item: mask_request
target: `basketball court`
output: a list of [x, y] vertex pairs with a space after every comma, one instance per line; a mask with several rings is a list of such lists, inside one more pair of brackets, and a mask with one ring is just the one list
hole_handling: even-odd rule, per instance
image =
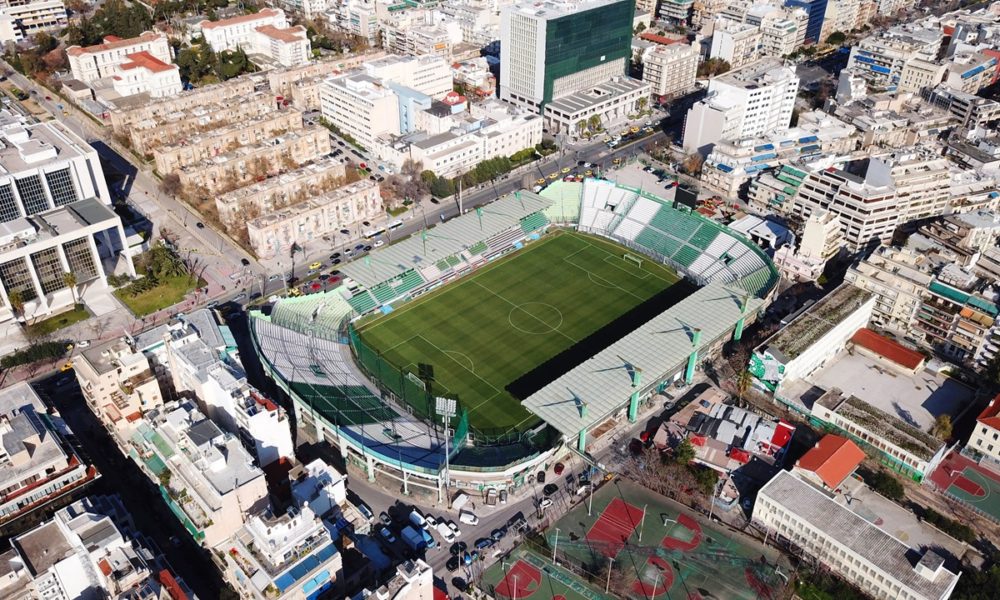
[[1000, 522], [1000, 474], [989, 469], [968, 457], [956, 452], [950, 452], [929, 478], [938, 489], [971, 507], [994, 521]]
[[772, 549], [765, 550], [757, 543], [728, 534], [721, 528], [646, 489], [626, 481], [616, 481], [602, 487], [594, 496], [590, 515], [586, 499], [546, 531], [549, 548], [556, 547], [559, 553], [594, 570], [610, 560], [624, 573], [625, 593], [629, 598], [651, 600], [655, 598], [707, 598], [763, 599], [780, 597], [790, 567], [782, 556]]
[[494, 563], [483, 574], [483, 585], [485, 590], [492, 590], [493, 596], [499, 599], [510, 600], [594, 600], [605, 598], [604, 589], [600, 589], [588, 584], [573, 573], [561, 566], [552, 564], [551, 558], [544, 557], [522, 546], [515, 548], [506, 560]]

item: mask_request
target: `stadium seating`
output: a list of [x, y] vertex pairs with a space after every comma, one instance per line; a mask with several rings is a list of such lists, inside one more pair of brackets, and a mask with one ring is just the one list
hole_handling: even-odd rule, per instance
[[439, 271], [447, 271], [451, 269], [451, 266], [446, 259], [441, 259], [436, 262], [435, 265]]
[[702, 224], [701, 220], [690, 215], [664, 205], [653, 217], [650, 222], [651, 225], [662, 232], [668, 232], [675, 237], [683, 241], [687, 241], [691, 236]]
[[644, 228], [642, 224], [632, 220], [629, 218], [624, 218], [613, 231], [613, 234], [621, 239], [632, 241], [635, 240], [637, 235], [642, 232]]
[[484, 253], [488, 248], [488, 247], [485, 241], [480, 241], [470, 247], [468, 251], [471, 255], [479, 255]]
[[500, 251], [505, 250], [511, 246], [514, 242], [523, 238], [525, 233], [519, 228], [515, 228], [494, 236], [487, 240], [487, 243], [491, 251]]
[[697, 248], [685, 245], [680, 248], [672, 257], [673, 261], [685, 267], [690, 267], [701, 254]]
[[347, 301], [357, 313], [362, 314], [366, 313], [372, 309], [376, 308], [377, 304], [374, 298], [366, 290], [361, 290], [353, 294], [352, 297]]
[[715, 239], [719, 232], [716, 224], [705, 222], [700, 228], [699, 227], [687, 242], [703, 250], [707, 250], [712, 241]]
[[548, 222], [544, 214], [538, 212], [527, 216], [521, 220], [521, 228], [524, 233], [530, 233], [544, 227]]
[[641, 224], [648, 224], [655, 214], [658, 212], [662, 205], [650, 199], [642, 197], [638, 197], [628, 214], [629, 218]]
[[645, 228], [635, 237], [635, 242], [644, 247], [666, 258], [670, 258], [680, 247], [681, 243], [674, 239], [664, 235], [657, 231], [650, 228]]

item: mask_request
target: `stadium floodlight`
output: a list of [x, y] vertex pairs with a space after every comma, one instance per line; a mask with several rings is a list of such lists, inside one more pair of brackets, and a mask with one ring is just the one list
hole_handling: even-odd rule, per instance
[[446, 491], [450, 498], [450, 464], [448, 434], [448, 423], [457, 413], [457, 400], [443, 397], [436, 397], [436, 413], [442, 417], [444, 431], [446, 467], [445, 470], [445, 483]]

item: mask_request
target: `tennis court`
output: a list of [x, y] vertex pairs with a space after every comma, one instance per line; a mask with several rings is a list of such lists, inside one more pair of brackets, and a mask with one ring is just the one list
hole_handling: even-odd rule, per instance
[[685, 598], [728, 598], [752, 600], [780, 597], [790, 568], [786, 560], [773, 549], [765, 549], [757, 543], [728, 532], [661, 496], [628, 481], [616, 481], [602, 487], [594, 496], [592, 507], [588, 513], [588, 502], [583, 502], [554, 524], [546, 533], [549, 547], [557, 546], [559, 555], [579, 564], [591, 572], [612, 560], [613, 568], [621, 570], [619, 595], [639, 599], [678, 597]]
[[940, 490], [996, 521], [1000, 522], [1000, 474], [993, 472], [970, 458], [957, 452], [951, 452], [931, 475], [930, 479]]

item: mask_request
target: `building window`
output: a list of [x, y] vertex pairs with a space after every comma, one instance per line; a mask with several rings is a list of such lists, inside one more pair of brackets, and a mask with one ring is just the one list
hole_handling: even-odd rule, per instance
[[21, 214], [12, 190], [10, 184], [0, 185], [0, 222], [9, 222], [20, 217]]
[[59, 256], [57, 248], [52, 247], [33, 254], [30, 256], [42, 288], [43, 293], [47, 295], [55, 291], [66, 287], [63, 276], [64, 272]]
[[38, 175], [32, 175], [27, 177], [15, 180], [18, 192], [27, 215], [31, 215], [48, 210], [49, 206], [41, 181]]
[[23, 301], [31, 300], [37, 297], [36, 293], [27, 264], [24, 258], [19, 258], [8, 262], [0, 264], [0, 280], [3, 284], [8, 296], [15, 291], [20, 293]]
[[61, 206], [79, 200], [70, 173], [69, 168], [66, 168], [45, 174], [46, 180], [55, 206]]
[[63, 247], [70, 269], [76, 276], [78, 283], [97, 278], [99, 274], [94, 260], [94, 256], [92, 252], [87, 237], [65, 243]]

